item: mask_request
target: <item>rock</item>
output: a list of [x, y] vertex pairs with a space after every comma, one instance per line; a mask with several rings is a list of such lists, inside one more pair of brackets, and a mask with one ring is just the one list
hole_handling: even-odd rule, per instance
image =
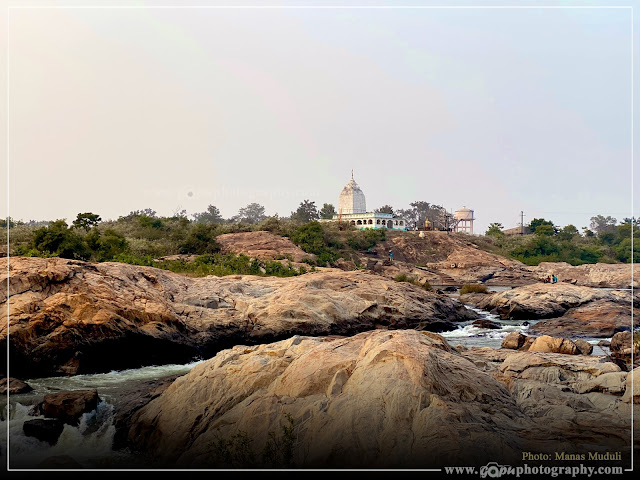
[[341, 258], [335, 264], [336, 267], [342, 270], [346, 271], [350, 271], [357, 270], [357, 266], [354, 262], [350, 260], [346, 260]]
[[[292, 425], [294, 442], [290, 458], [297, 467], [370, 467], [442, 465], [456, 460], [474, 464], [494, 455], [498, 458], [517, 458], [522, 442], [516, 422], [528, 423], [516, 409], [504, 386], [457, 354], [437, 335], [405, 330], [365, 332], [349, 338], [328, 342], [320, 338], [300, 337], [257, 347], [235, 347], [194, 368], [189, 374], [179, 378], [159, 397], [140, 410], [134, 419], [128, 438], [138, 447], [149, 451], [167, 463], [182, 466], [214, 466], [223, 463], [215, 449], [217, 439], [228, 439], [245, 432], [255, 453], [269, 447], [269, 431], [280, 437], [283, 426]], [[181, 408], [182, 414], [175, 416], [175, 408]], [[481, 441], [483, 449], [472, 448]]]
[[[8, 390], [10, 395], [26, 393], [32, 390], [31, 386], [21, 380], [12, 377], [6, 378], [7, 377], [0, 379], [0, 395], [6, 395]], [[7, 382], [9, 386], [7, 389]]]
[[618, 395], [622, 395], [625, 391], [625, 384], [627, 377], [627, 372], [608, 372], [586, 381], [575, 383], [573, 389], [579, 393], [586, 393], [595, 391]]
[[600, 340], [597, 345], [601, 347], [610, 347], [611, 343], [609, 340]]
[[58, 455], [54, 456], [48, 457], [38, 464], [38, 468], [53, 469], [81, 469], [82, 465], [78, 463], [75, 459], [68, 455]]
[[[617, 333], [612, 337], [610, 345], [610, 352], [611, 356], [620, 366], [631, 366], [632, 344], [632, 334], [628, 331]], [[639, 347], [637, 340], [633, 344], [634, 363], [638, 361]]]
[[510, 332], [503, 340], [501, 346], [503, 348], [517, 350], [523, 347], [527, 338], [528, 337], [519, 332]]
[[[540, 281], [555, 272], [560, 282], [566, 282], [584, 286], [616, 288], [630, 288], [632, 284], [631, 279], [631, 268], [630, 264], [605, 264], [601, 263], [573, 266], [565, 262], [541, 262], [538, 266], [530, 268]], [[634, 287], [639, 287], [637, 277], [633, 283]]]
[[65, 423], [72, 425], [78, 425], [81, 416], [96, 409], [99, 401], [97, 390], [79, 390], [46, 395], [45, 394], [41, 409], [45, 417], [58, 419]]
[[[447, 322], [473, 320], [479, 316], [456, 301], [408, 283], [402, 283], [364, 271], [345, 272], [335, 269], [287, 278], [274, 277], [238, 276], [192, 278], [159, 269], [107, 262], [98, 264], [55, 258], [34, 258], [12, 257], [10, 285], [12, 307], [10, 352], [12, 373], [27, 378], [100, 372], [168, 363], [186, 363], [197, 356], [208, 358], [221, 349], [236, 344], [257, 344], [289, 337], [294, 334], [317, 335], [345, 335], [376, 328], [394, 329], [403, 328], [429, 329], [432, 322], [437, 329]], [[6, 348], [6, 296], [0, 292], [0, 349]], [[0, 282], [6, 282], [6, 259], [0, 259]], [[1, 356], [0, 362], [6, 363], [6, 356]]]
[[306, 259], [316, 260], [315, 255], [305, 252], [287, 238], [276, 235], [266, 231], [257, 231], [253, 232], [247, 232], [223, 234], [216, 237], [216, 240], [220, 246], [223, 253], [227, 253], [244, 254], [252, 258], [256, 258], [262, 260], [273, 260], [281, 258], [289, 258], [294, 262], [301, 262]]
[[500, 329], [501, 325], [488, 319], [484, 318], [476, 320], [471, 324], [473, 325], [480, 328], [489, 329]]
[[[452, 349], [441, 336], [425, 332], [397, 330], [365, 332], [348, 338], [328, 339], [296, 336], [270, 345], [240, 346], [222, 351], [181, 377], [130, 419], [128, 437], [131, 447], [151, 455], [162, 467], [211, 467], [382, 468], [430, 468], [450, 464], [484, 465], [489, 461], [510, 465], [522, 465], [522, 451], [547, 452], [559, 451], [586, 454], [595, 448], [623, 452], [623, 461], [628, 461], [630, 417], [619, 394], [621, 368], [603, 358], [485, 348]], [[272, 450], [270, 460], [258, 453]]]
[[41, 441], [45, 441], [52, 445], [56, 444], [64, 428], [64, 422], [57, 419], [34, 419], [23, 422], [23, 431], [26, 436], [35, 438]]
[[593, 345], [590, 343], [582, 339], [577, 339], [573, 340], [574, 343], [577, 347], [581, 355], [590, 355], [593, 351]]
[[454, 292], [454, 293], [458, 291], [457, 287], [452, 286], [448, 286], [444, 288], [445, 293], [446, 292]]
[[640, 367], [636, 367], [633, 371], [628, 373], [626, 377], [625, 386], [625, 392], [622, 399], [624, 402], [636, 404], [640, 403]]
[[555, 338], [545, 335], [535, 339], [527, 351], [532, 352], [556, 353], [572, 355], [576, 355], [580, 353], [580, 351], [574, 342], [565, 338]]
[[[561, 284], [536, 284], [519, 287], [511, 290], [488, 295], [468, 294], [460, 296], [461, 302], [498, 314], [502, 319], [553, 319], [538, 322], [530, 328], [532, 332], [556, 336], [573, 337], [577, 336], [608, 337], [621, 330], [630, 328], [630, 317], [631, 293], [626, 291], [607, 291], [599, 289]], [[634, 303], [640, 302], [640, 297], [636, 294], [633, 299]]]

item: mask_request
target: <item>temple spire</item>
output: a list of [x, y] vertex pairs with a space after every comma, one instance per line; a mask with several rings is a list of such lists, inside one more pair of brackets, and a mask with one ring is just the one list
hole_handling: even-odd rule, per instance
[[353, 181], [354, 174], [353, 173], [353, 169], [351, 169], [351, 173], [352, 179]]

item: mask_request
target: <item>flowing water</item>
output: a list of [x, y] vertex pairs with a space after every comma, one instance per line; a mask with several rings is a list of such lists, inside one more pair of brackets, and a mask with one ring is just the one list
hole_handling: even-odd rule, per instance
[[[112, 447], [115, 432], [114, 419], [114, 408], [123, 392], [130, 391], [142, 382], [188, 373], [201, 360], [183, 365], [170, 365], [146, 367], [100, 374], [28, 379], [26, 381], [34, 390], [26, 394], [11, 395], [9, 406], [5, 396], [0, 398], [0, 428], [10, 433], [10, 455], [12, 468], [37, 468], [40, 463], [50, 457], [69, 456], [83, 467], [94, 468], [126, 468], [145, 467], [140, 459], [126, 451], [114, 451]], [[44, 395], [54, 392], [96, 388], [101, 400], [95, 411], [84, 414], [77, 428], [66, 424], [57, 444], [52, 445], [24, 435], [23, 428], [24, 421], [45, 417], [32, 415], [31, 407], [41, 401]], [[484, 329], [472, 325], [473, 321], [462, 322], [456, 330], [441, 334], [453, 346], [460, 344], [469, 347], [486, 347], [499, 348], [504, 337], [514, 330], [525, 334], [536, 321], [524, 321], [503, 320], [488, 312], [472, 308], [483, 317], [500, 325], [500, 329]], [[7, 444], [6, 436], [2, 435], [0, 446], [0, 461], [6, 464]], [[609, 353], [596, 345], [602, 339], [584, 338], [594, 345], [593, 355], [604, 355]], [[512, 287], [489, 287], [491, 292], [508, 290]], [[456, 299], [459, 293], [452, 293], [451, 297]], [[75, 468], [72, 463], [68, 468]]]

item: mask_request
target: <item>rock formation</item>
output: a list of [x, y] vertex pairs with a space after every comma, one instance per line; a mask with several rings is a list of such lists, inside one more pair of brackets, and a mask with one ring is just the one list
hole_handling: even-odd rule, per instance
[[[617, 288], [631, 288], [632, 283], [631, 278], [631, 264], [607, 264], [601, 263], [573, 266], [565, 262], [542, 262], [537, 266], [529, 268], [537, 277], [541, 281], [549, 275], [556, 274], [559, 281], [583, 286]], [[637, 288], [640, 284], [636, 277], [632, 285]]]
[[[483, 309], [495, 312], [505, 319], [554, 319], [537, 323], [530, 328], [532, 332], [568, 337], [580, 336], [603, 337], [611, 337], [615, 332], [631, 328], [631, 292], [619, 290], [607, 290], [563, 284], [551, 284], [537, 283], [493, 294], [467, 294], [460, 297], [461, 302]], [[634, 307], [640, 306], [640, 297], [636, 294], [633, 299]]]
[[329, 468], [432, 467], [446, 465], [485, 465], [489, 460], [508, 465], [520, 465], [523, 451], [585, 453], [595, 446], [629, 453], [630, 406], [621, 397], [627, 374], [616, 365], [597, 357], [472, 348], [457, 352], [438, 334], [408, 330], [364, 332], [349, 338], [329, 339], [294, 336], [290, 339], [266, 345], [234, 347], [195, 367], [190, 373], [175, 380], [171, 386], [132, 417], [128, 434], [130, 445], [153, 456], [158, 465], [188, 467], [314, 467]]
[[287, 238], [276, 235], [266, 231], [256, 231], [254, 232], [247, 232], [223, 234], [216, 237], [216, 240], [220, 246], [223, 253], [227, 253], [244, 254], [250, 257], [262, 260], [271, 260], [288, 257], [295, 262], [301, 262], [305, 259], [310, 259], [315, 260], [315, 255], [305, 252]]
[[[185, 363], [197, 356], [209, 357], [222, 348], [237, 344], [269, 342], [296, 334], [314, 335], [349, 334], [375, 328], [453, 329], [452, 321], [475, 319], [478, 315], [454, 300], [407, 283], [401, 283], [362, 271], [348, 272], [337, 270], [317, 272], [289, 278], [242, 276], [192, 278], [153, 268], [116, 263], [94, 264], [57, 258], [48, 259], [12, 257], [9, 283], [10, 303], [10, 336], [11, 374], [24, 377], [100, 372], [152, 364]], [[6, 294], [0, 297], [0, 349], [7, 347]], [[0, 259], [0, 283], [6, 286], [6, 259]]]

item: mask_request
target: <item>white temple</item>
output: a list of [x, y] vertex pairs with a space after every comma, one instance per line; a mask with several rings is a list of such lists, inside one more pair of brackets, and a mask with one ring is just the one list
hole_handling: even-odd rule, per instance
[[368, 212], [367, 213], [365, 195], [355, 181], [352, 173], [352, 178], [343, 189], [340, 194], [338, 202], [338, 214], [334, 215], [333, 221], [349, 222], [358, 228], [363, 229], [378, 229], [383, 228], [397, 230], [407, 230], [407, 224], [406, 220], [388, 213]]

